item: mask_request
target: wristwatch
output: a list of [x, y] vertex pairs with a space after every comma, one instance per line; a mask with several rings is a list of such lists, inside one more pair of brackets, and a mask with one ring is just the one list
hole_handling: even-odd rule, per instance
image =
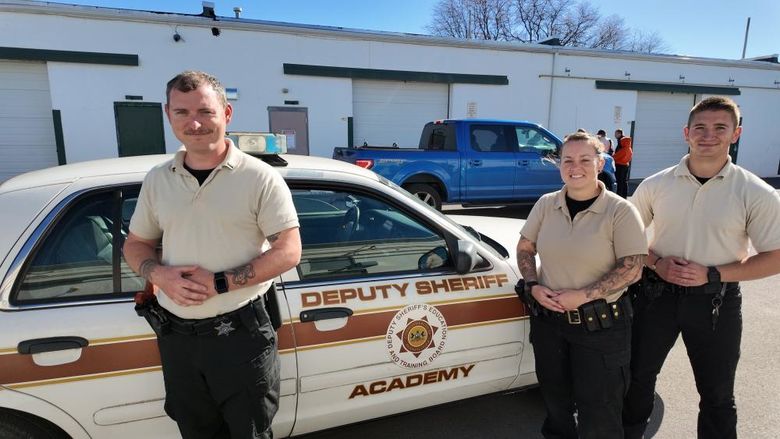
[[214, 273], [214, 287], [218, 294], [222, 294], [229, 291], [229, 285], [224, 271]]
[[653, 264], [649, 265], [646, 267], [653, 271], [657, 271], [657, 263], [663, 258], [659, 257], [658, 257]]
[[721, 283], [721, 274], [718, 269], [714, 266], [710, 266], [709, 265], [707, 274], [708, 282], [709, 283]]
[[531, 295], [533, 286], [539, 285], [540, 284], [536, 281], [529, 281], [525, 282], [525, 289], [527, 293], [527, 294]]

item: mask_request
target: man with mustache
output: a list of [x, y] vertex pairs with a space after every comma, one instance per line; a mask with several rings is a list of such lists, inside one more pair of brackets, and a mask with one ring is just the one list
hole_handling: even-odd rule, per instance
[[[165, 411], [177, 422], [183, 439], [242, 438], [272, 438], [271, 422], [279, 403], [279, 363], [275, 333], [264, 305], [263, 295], [270, 289], [274, 278], [298, 264], [301, 252], [299, 225], [291, 194], [280, 174], [263, 162], [240, 151], [224, 136], [234, 110], [227, 100], [224, 88], [215, 77], [203, 72], [186, 71], [176, 76], [168, 84], [165, 111], [175, 135], [184, 144], [173, 159], [150, 170], [143, 183], [124, 249], [126, 260], [134, 270], [158, 288], [157, 297], [160, 309], [169, 322], [169, 330], [157, 332], [166, 392]], [[156, 249], [162, 240], [162, 254], [159, 258]]]

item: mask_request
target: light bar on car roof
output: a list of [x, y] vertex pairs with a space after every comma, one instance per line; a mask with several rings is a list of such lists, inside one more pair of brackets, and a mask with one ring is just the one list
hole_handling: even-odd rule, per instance
[[227, 135], [240, 150], [257, 154], [285, 154], [287, 151], [286, 136], [283, 134], [279, 134], [259, 132], [228, 132]]

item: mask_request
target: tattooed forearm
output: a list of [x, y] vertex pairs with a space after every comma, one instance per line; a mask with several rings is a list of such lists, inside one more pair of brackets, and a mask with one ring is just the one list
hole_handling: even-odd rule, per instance
[[151, 282], [151, 273], [156, 267], [160, 265], [158, 261], [154, 259], [150, 258], [143, 261], [140, 265], [138, 270], [138, 274], [143, 278]]
[[536, 253], [536, 244], [524, 237], [521, 237], [517, 247], [517, 265], [523, 277], [526, 281], [537, 281], [537, 273], [535, 257]]
[[243, 286], [247, 284], [249, 280], [255, 277], [255, 273], [253, 265], [251, 263], [243, 266], [237, 267], [231, 270], [225, 271], [230, 277], [230, 279], [234, 285], [239, 286]]
[[644, 263], [645, 255], [631, 255], [617, 260], [614, 268], [597, 281], [584, 288], [587, 299], [592, 300], [602, 298], [610, 294], [622, 290], [639, 279]]
[[268, 242], [270, 243], [274, 243], [279, 238], [280, 234], [281, 233], [277, 233], [267, 237]]

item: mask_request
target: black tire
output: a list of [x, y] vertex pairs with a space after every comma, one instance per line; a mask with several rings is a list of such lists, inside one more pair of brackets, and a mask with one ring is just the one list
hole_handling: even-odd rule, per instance
[[404, 188], [430, 206], [440, 211], [442, 207], [442, 199], [440, 193], [433, 187], [427, 184], [416, 183], [418, 184], [411, 184], [404, 187]]
[[70, 439], [70, 436], [56, 426], [47, 421], [32, 415], [12, 410], [0, 410], [0, 438], [7, 439]]

